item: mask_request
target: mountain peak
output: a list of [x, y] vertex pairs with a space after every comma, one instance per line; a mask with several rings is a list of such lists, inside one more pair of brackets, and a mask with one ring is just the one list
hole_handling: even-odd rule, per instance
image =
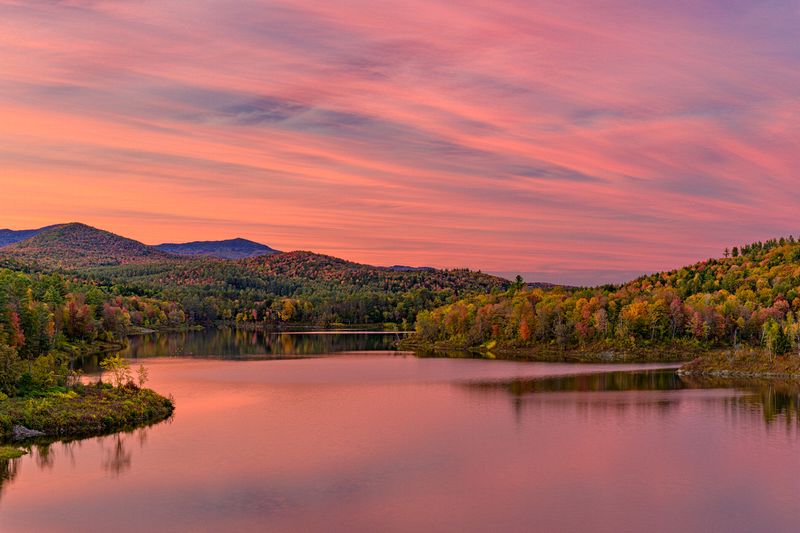
[[95, 266], [106, 266], [157, 260], [170, 258], [169, 254], [134, 240], [78, 222], [72, 222], [47, 228], [26, 239], [5, 247], [2, 252], [22, 260], [33, 261], [48, 266], [72, 268], [90, 265]]
[[214, 241], [196, 241], [185, 243], [168, 243], [157, 245], [156, 249], [174, 254], [188, 256], [206, 256], [227, 259], [238, 259], [276, 254], [281, 252], [268, 246], [240, 237], [230, 239]]

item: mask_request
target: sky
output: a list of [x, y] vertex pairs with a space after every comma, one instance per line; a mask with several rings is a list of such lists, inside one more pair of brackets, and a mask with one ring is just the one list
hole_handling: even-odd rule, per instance
[[464, 267], [571, 284], [615, 282], [720, 255], [725, 247], [800, 231], [800, 38], [800, 3], [796, 0], [654, 1], [298, 0], [294, 1], [216, 0], [0, 0], [0, 227], [21, 229], [77, 220], [149, 243], [246, 237], [283, 250], [305, 249], [366, 263]]

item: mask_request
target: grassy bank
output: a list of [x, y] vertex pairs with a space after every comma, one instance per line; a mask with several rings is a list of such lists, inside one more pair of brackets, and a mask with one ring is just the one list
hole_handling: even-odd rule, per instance
[[14, 446], [4, 445], [0, 445], [0, 461], [7, 461], [13, 459], [21, 457], [29, 453], [28, 450], [22, 449]]
[[131, 385], [115, 388], [105, 384], [94, 384], [77, 387], [66, 392], [52, 392], [42, 397], [0, 399], [0, 441], [7, 442], [12, 439], [14, 425], [44, 433], [44, 437], [81, 437], [99, 435], [157, 422], [168, 418], [174, 410], [173, 401], [147, 389], [141, 389]]
[[800, 378], [800, 355], [793, 353], [778, 355], [770, 354], [766, 349], [746, 348], [718, 350], [708, 352], [681, 367], [680, 373], [686, 375], [698, 375], [728, 377]]
[[684, 362], [693, 360], [705, 352], [692, 343], [678, 342], [648, 346], [635, 346], [628, 343], [605, 341], [564, 349], [552, 344], [519, 345], [491, 342], [478, 346], [473, 346], [443, 341], [432, 343], [424, 342], [415, 335], [398, 341], [398, 348], [405, 350], [410, 350], [422, 355], [450, 357], [476, 357], [492, 359], [549, 362], [623, 363], [646, 362]]

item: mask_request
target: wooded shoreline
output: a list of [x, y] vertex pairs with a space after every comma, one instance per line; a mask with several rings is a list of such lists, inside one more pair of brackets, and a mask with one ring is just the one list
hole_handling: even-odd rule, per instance
[[800, 354], [791, 353], [780, 355], [771, 354], [767, 349], [749, 347], [704, 349], [679, 343], [662, 346], [628, 346], [606, 342], [574, 348], [561, 349], [554, 346], [539, 345], [529, 346], [505, 346], [491, 343], [472, 347], [452, 342], [442, 341], [432, 343], [424, 341], [417, 336], [410, 336], [397, 342], [398, 349], [413, 351], [423, 356], [448, 357], [467, 357], [538, 362], [611, 363], [683, 363], [678, 372], [683, 375], [713, 376], [718, 377], [784, 379], [800, 379]]

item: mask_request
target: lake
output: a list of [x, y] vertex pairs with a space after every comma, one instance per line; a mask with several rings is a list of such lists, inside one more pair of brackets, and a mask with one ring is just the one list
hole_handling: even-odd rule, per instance
[[0, 531], [370, 531], [797, 531], [800, 526], [800, 438], [798, 385], [739, 383], [680, 378], [669, 365], [589, 365], [425, 358], [388, 350], [395, 334], [355, 333], [262, 333], [216, 330], [134, 338], [127, 355], [150, 368], [150, 388], [175, 397], [176, 412], [172, 420], [127, 433], [41, 447], [5, 466], [0, 494]]

